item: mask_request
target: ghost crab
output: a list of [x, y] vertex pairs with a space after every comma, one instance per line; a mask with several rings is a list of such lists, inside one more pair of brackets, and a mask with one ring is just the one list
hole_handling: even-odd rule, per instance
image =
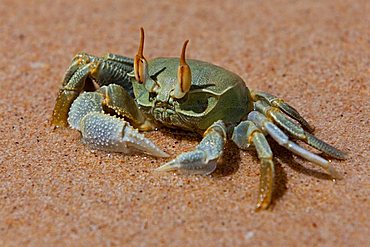
[[137, 151], [159, 157], [168, 157], [168, 155], [138, 131], [149, 131], [161, 126], [182, 129], [199, 133], [203, 138], [193, 151], [181, 154], [171, 161], [157, 168], [158, 172], [174, 170], [192, 174], [208, 174], [213, 172], [222, 153], [227, 139], [231, 139], [239, 148], [244, 149], [254, 145], [261, 163], [259, 192], [256, 209], [265, 209], [270, 205], [273, 192], [274, 178], [273, 154], [264, 135], [269, 135], [278, 143], [297, 155], [302, 157], [324, 169], [332, 178], [340, 178], [339, 174], [331, 165], [329, 161], [303, 148], [292, 141], [290, 137], [303, 141], [333, 158], [344, 159], [345, 153], [320, 140], [311, 134], [314, 130], [297, 111], [281, 99], [267, 93], [249, 90], [239, 76], [225, 69], [209, 63], [185, 58], [185, 52], [188, 41], [184, 43], [180, 58], [157, 58], [147, 61], [143, 54], [144, 42], [144, 32], [142, 28], [138, 52], [134, 59], [112, 54], [101, 57], [80, 53], [75, 56], [65, 75], [62, 88], [59, 93], [52, 116], [52, 124], [56, 126], [69, 126], [81, 132], [83, 142], [95, 149], [127, 153]]

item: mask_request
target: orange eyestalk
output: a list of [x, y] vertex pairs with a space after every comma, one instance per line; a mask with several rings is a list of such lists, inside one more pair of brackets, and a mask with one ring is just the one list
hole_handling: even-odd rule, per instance
[[137, 54], [136, 55], [134, 61], [134, 70], [135, 78], [138, 82], [142, 84], [143, 83], [146, 81], [147, 69], [147, 62], [143, 54], [144, 44], [144, 30], [141, 26], [140, 31], [140, 42]]
[[191, 70], [188, 64], [186, 63], [185, 56], [186, 47], [189, 41], [190, 40], [186, 40], [183, 45], [181, 54], [180, 59], [180, 64], [178, 68], [178, 84], [177, 84], [173, 93], [172, 96], [179, 99], [180, 98], [184, 97], [184, 95], [188, 92], [189, 92], [191, 85]]

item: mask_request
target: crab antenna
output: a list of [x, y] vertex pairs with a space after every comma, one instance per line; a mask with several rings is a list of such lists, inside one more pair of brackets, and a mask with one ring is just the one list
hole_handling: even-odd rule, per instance
[[144, 83], [146, 79], [145, 77], [147, 70], [146, 72], [147, 63], [145, 58], [143, 54], [144, 44], [144, 30], [141, 26], [140, 31], [140, 42], [137, 54], [136, 55], [134, 61], [134, 72], [136, 80], [140, 83]]
[[186, 40], [183, 45], [181, 54], [180, 59], [180, 64], [178, 68], [178, 83], [173, 93], [173, 97], [177, 98], [181, 98], [190, 90], [191, 82], [191, 71], [189, 66], [186, 62], [185, 57], [186, 48], [189, 41], [190, 40]]

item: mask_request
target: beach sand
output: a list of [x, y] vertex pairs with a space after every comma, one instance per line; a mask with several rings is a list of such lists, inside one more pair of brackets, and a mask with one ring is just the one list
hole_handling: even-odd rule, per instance
[[[368, 1], [135, 1], [37, 1], [3, 0], [0, 5], [0, 197], [0, 246], [7, 246], [112, 246], [364, 246], [370, 243], [369, 127], [370, 21]], [[273, 206], [268, 211], [254, 212], [259, 182], [259, 163], [255, 151], [240, 151], [230, 141], [226, 146], [220, 165], [211, 176], [187, 176], [170, 173], [157, 173], [152, 170], [171, 159], [158, 159], [143, 155], [125, 155], [91, 150], [80, 142], [80, 133], [68, 128], [54, 128], [50, 126], [51, 114], [64, 73], [74, 55], [81, 51], [100, 56], [109, 52], [133, 57], [137, 50], [140, 26], [146, 28], [145, 54], [147, 58], [163, 56], [179, 56], [183, 40], [190, 39], [186, 57], [212, 62], [241, 75], [249, 88], [265, 91], [283, 98], [301, 112], [304, 117], [316, 127], [315, 135], [349, 154], [347, 161], [331, 161], [344, 178], [335, 182], [321, 170], [308, 162], [298, 158], [271, 141], [275, 156], [276, 182]], [[199, 137], [165, 129], [144, 134], [173, 157], [191, 149], [199, 143]]]

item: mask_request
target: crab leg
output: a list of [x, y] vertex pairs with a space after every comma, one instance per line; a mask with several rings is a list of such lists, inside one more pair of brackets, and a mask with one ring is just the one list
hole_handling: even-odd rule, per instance
[[256, 126], [266, 132], [277, 142], [282, 146], [283, 146], [294, 153], [321, 167], [327, 172], [334, 178], [341, 178], [341, 175], [331, 166], [329, 161], [301, 147], [295, 143], [291, 141], [285, 133], [278, 128], [275, 124], [271, 122], [261, 113], [256, 111], [253, 111], [248, 114], [248, 120], [249, 120], [256, 124]]
[[287, 131], [293, 136], [298, 139], [303, 141], [315, 148], [323, 152], [332, 157], [339, 159], [345, 159], [345, 153], [335, 148], [305, 131], [298, 125], [292, 121], [283, 114], [275, 107], [269, 106], [266, 102], [262, 101], [258, 101], [254, 103], [255, 109], [262, 113], [269, 118], [273, 119], [275, 123], [276, 123]]
[[283, 99], [277, 97], [267, 93], [263, 92], [251, 92], [252, 96], [252, 97], [255, 101], [259, 100], [263, 100], [269, 103], [270, 105], [275, 107], [279, 109], [293, 119], [297, 121], [309, 131], [307, 132], [312, 132], [314, 131], [314, 127], [309, 124], [299, 113], [296, 109], [289, 105], [289, 104], [285, 103]]
[[156, 169], [158, 171], [170, 171], [175, 170], [188, 174], [199, 174], [206, 175], [211, 173], [215, 170], [217, 166], [217, 162], [218, 158], [222, 155], [224, 146], [226, 139], [226, 128], [223, 122], [221, 120], [216, 122], [207, 129], [202, 140], [196, 148], [195, 150], [189, 152], [183, 153], [178, 156], [173, 160], [167, 163]]
[[131, 71], [133, 67], [133, 63], [132, 59], [117, 55], [109, 54], [101, 58], [89, 55], [85, 53], [80, 53], [75, 56], [66, 72], [63, 80], [62, 87], [59, 92], [53, 112], [51, 124], [58, 126], [67, 126], [68, 111], [72, 103], [78, 96], [80, 92], [93, 85], [86, 85], [87, 78], [93, 78], [100, 86], [114, 83], [119, 84], [126, 89], [131, 90], [131, 85], [128, 78], [127, 73]]
[[[67, 81], [69, 82], [64, 82], [65, 85], [63, 87], [59, 92], [53, 112], [52, 119], [52, 125], [61, 126], [67, 126], [67, 118], [69, 109], [72, 103], [78, 96], [83, 89], [85, 85], [85, 79], [89, 76], [92, 69], [96, 67], [96, 64], [89, 63], [76, 70], [71, 76], [72, 73], [68, 71], [65, 75], [71, 78]], [[74, 69], [74, 66], [71, 68]]]
[[247, 149], [250, 145], [254, 144], [257, 151], [258, 157], [261, 161], [260, 172], [260, 180], [258, 200], [256, 207], [256, 210], [264, 209], [268, 208], [271, 202], [273, 192], [274, 182], [274, 171], [273, 154], [267, 141], [261, 130], [258, 128], [256, 126], [253, 122], [247, 120], [242, 122], [234, 128], [232, 139], [237, 146], [242, 149]]
[[[73, 102], [69, 114], [68, 121], [71, 127], [80, 131], [82, 135], [82, 141], [92, 148], [108, 151], [128, 153], [135, 152], [133, 151], [141, 152], [158, 157], [165, 157], [169, 156], [148, 139], [141, 134], [128, 123], [124, 120], [115, 116], [108, 115], [104, 113], [106, 96], [99, 91], [97, 92], [84, 92]], [[101, 88], [106, 91], [106, 86]], [[110, 85], [107, 87], [113, 87], [116, 85]]]

